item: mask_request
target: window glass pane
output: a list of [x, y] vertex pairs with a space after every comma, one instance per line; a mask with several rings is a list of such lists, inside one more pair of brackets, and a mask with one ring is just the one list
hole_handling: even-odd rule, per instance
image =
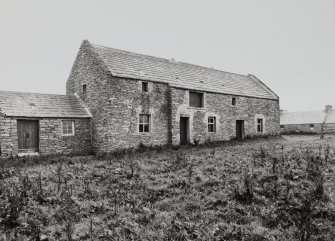
[[143, 123], [149, 123], [149, 116], [147, 115], [143, 115]]
[[143, 132], [143, 125], [141, 123], [139, 126], [139, 132]]
[[144, 127], [144, 132], [149, 132], [149, 124], [145, 124]]
[[143, 123], [143, 115], [138, 116], [140, 117], [139, 122], [139, 123]]

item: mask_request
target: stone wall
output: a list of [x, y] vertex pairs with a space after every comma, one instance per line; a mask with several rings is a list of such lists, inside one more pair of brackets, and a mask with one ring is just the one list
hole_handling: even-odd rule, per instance
[[12, 118], [8, 118], [3, 116], [0, 116], [0, 145], [1, 157], [4, 157], [13, 155], [13, 156], [17, 154], [18, 152], [18, 144], [17, 127], [17, 123], [16, 119]]
[[[108, 123], [107, 115], [105, 111], [108, 107], [109, 99], [108, 101], [107, 82], [113, 77], [109, 74], [108, 69], [98, 56], [92, 49], [92, 47], [88, 41], [83, 41], [73, 65], [70, 75], [66, 84], [66, 94], [73, 94], [77, 93], [89, 109], [92, 115], [92, 144], [94, 152], [106, 152], [110, 149], [109, 144], [109, 139], [106, 130]], [[83, 85], [86, 85], [86, 94], [83, 93]]]
[[[189, 107], [189, 91], [182, 89], [172, 88], [171, 94], [172, 98], [172, 143], [176, 145], [180, 143], [179, 126], [180, 116], [189, 117], [189, 139], [192, 144], [195, 140], [202, 143], [208, 140], [215, 141], [228, 140], [236, 137], [236, 120], [244, 120], [245, 130], [245, 135], [251, 136], [260, 135], [270, 135], [279, 134], [280, 120], [279, 101], [265, 99], [226, 95], [224, 94], [204, 93], [204, 107], [202, 108]], [[212, 117], [216, 117], [216, 133], [208, 133], [208, 116]], [[262, 118], [264, 123], [264, 130], [262, 134], [257, 133], [257, 129], [256, 122], [257, 118]], [[232, 97], [236, 97], [236, 106], [232, 106]]]
[[68, 119], [70, 120], [74, 120], [75, 132], [75, 136], [62, 136], [62, 128], [61, 119], [50, 119], [45, 118], [39, 120], [40, 132], [40, 154], [44, 155], [57, 154], [88, 154], [92, 152], [91, 140], [90, 119]]
[[[91, 142], [90, 119], [70, 119], [75, 121], [75, 136], [62, 136], [62, 130], [61, 119], [49, 118], [39, 118], [39, 153], [43, 155], [60, 154], [87, 154], [91, 152]], [[1, 156], [3, 157], [14, 156], [18, 154], [18, 144], [17, 123], [17, 119], [13, 117], [0, 117], [0, 134]], [[33, 120], [37, 120], [35, 117]]]
[[[94, 51], [88, 42], [84, 41], [79, 51], [67, 83], [67, 94], [72, 94], [77, 93], [81, 98], [89, 109], [93, 117], [92, 122], [93, 148], [94, 152], [109, 152], [114, 150], [132, 147], [137, 147], [142, 143], [146, 145], [163, 145], [168, 144], [168, 135], [169, 131], [168, 124], [169, 119], [168, 116], [169, 109], [168, 104], [168, 84], [149, 82], [149, 90], [146, 94], [142, 92], [142, 88], [141, 81], [114, 77], [110, 74], [105, 65]], [[151, 132], [147, 133], [139, 133], [139, 114], [151, 114]], [[81, 86], [86, 85], [86, 95], [83, 94]]]

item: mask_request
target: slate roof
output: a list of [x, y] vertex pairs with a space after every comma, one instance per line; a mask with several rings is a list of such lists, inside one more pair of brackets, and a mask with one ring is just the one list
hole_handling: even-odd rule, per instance
[[251, 75], [244, 75], [236, 74], [199, 66], [182, 62], [144, 55], [97, 45], [91, 44], [92, 48], [106, 65], [113, 76], [136, 79], [168, 83], [172, 86], [179, 88], [227, 94], [278, 100], [278, 96], [257, 78]]
[[22, 92], [2, 91], [0, 89], [0, 113], [7, 116], [20, 117], [48, 117], [71, 118], [90, 118], [91, 114], [78, 97], [74, 95], [60, 95], [48, 94], [26, 93]]
[[300, 112], [282, 113], [280, 117], [280, 124], [282, 125], [295, 124], [318, 124], [322, 123], [326, 121], [325, 123], [335, 123], [335, 113], [333, 110], [332, 112], [328, 114], [324, 111], [319, 110], [321, 111], [312, 111]]

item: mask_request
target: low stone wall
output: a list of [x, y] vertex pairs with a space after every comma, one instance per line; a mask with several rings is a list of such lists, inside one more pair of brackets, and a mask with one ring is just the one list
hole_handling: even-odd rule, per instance
[[[31, 120], [39, 120], [39, 153], [42, 155], [65, 154], [87, 154], [91, 152], [91, 126], [90, 119], [70, 119], [75, 121], [75, 136], [62, 136], [62, 125], [61, 123], [62, 119], [50, 118], [42, 118], [38, 119], [34, 118]], [[18, 155], [18, 144], [17, 119], [21, 118], [9, 117], [0, 117], [0, 137], [1, 157], [6, 157]]]
[[[322, 128], [322, 124], [318, 123], [316, 124], [290, 124], [282, 125], [281, 131], [281, 134], [291, 134], [295, 133], [300, 134], [298, 133], [309, 134], [321, 134]], [[323, 124], [323, 130], [324, 134], [335, 134], [335, 124], [329, 123], [325, 123], [327, 124]], [[310, 126], [313, 125], [313, 127]]]

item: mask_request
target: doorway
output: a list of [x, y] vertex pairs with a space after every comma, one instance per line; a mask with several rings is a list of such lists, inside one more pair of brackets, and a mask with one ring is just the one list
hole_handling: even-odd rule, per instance
[[186, 145], [189, 141], [189, 117], [180, 117], [180, 145]]
[[238, 140], [242, 140], [244, 137], [244, 120], [236, 120], [236, 139]]
[[19, 153], [35, 153], [39, 151], [39, 124], [38, 120], [17, 120], [18, 141], [18, 145]]

